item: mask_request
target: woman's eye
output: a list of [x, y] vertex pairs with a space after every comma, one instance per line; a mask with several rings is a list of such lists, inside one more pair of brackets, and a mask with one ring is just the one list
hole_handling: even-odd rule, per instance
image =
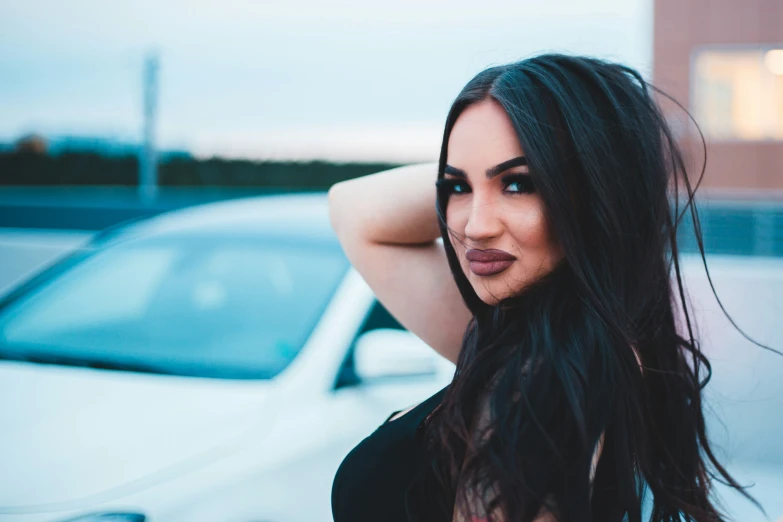
[[446, 178], [435, 181], [439, 192], [441, 192], [445, 195], [463, 194], [469, 192], [469, 188], [466, 183], [455, 179]]
[[453, 192], [456, 193], [464, 193], [468, 191], [467, 187], [462, 183], [454, 183], [453, 186]]
[[515, 174], [517, 175], [510, 175], [504, 178], [503, 181], [505, 185], [505, 191], [513, 193], [531, 193], [535, 191], [535, 188], [530, 175]]

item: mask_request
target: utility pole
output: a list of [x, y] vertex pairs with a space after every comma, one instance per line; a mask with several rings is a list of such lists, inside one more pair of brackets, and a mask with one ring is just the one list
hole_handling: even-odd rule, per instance
[[150, 53], [145, 60], [143, 78], [143, 140], [139, 160], [139, 197], [143, 204], [152, 204], [157, 197], [157, 155], [155, 145], [155, 130], [157, 106], [159, 61], [156, 53]]

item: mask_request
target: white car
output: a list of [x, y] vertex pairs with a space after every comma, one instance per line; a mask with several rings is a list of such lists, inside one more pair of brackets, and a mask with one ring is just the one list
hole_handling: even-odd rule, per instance
[[455, 367], [397, 324], [346, 260], [329, 225], [325, 194], [247, 198], [187, 208], [105, 231], [83, 247], [4, 296], [0, 306], [0, 521], [158, 522], [314, 522], [331, 520], [330, 495], [333, 476], [344, 455], [392, 412], [421, 401], [450, 382]]
[[[388, 313], [344, 257], [328, 223], [326, 196], [322, 194], [250, 198], [192, 207], [101, 233], [89, 244], [0, 299], [0, 522], [315, 522], [331, 520], [330, 493], [333, 475], [345, 454], [391, 413], [424, 399], [450, 382], [455, 367], [402, 328]], [[740, 496], [716, 482], [730, 513], [741, 522], [779, 521], [783, 513], [783, 359], [747, 342], [719, 310], [698, 257], [683, 256], [684, 278], [695, 308], [699, 337], [715, 373], [705, 392], [708, 433], [722, 462], [762, 502], [769, 519]], [[780, 349], [783, 336], [783, 259], [709, 256], [710, 274], [721, 299], [737, 324], [753, 338]]]

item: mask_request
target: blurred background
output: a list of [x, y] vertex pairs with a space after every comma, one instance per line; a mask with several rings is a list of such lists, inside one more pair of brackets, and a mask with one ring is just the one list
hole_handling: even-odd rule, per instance
[[[723, 316], [710, 284], [740, 328], [758, 342], [783, 348], [783, 27], [782, 0], [693, 0], [421, 1], [373, 2], [146, 0], [29, 0], [0, 3], [0, 391], [0, 521], [330, 521], [330, 482], [343, 456], [392, 412], [416, 403], [449, 383], [454, 368], [397, 323], [348, 264], [328, 226], [324, 194], [336, 182], [408, 163], [437, 160], [446, 110], [463, 85], [481, 69], [548, 51], [594, 55], [628, 64], [690, 111], [708, 142], [708, 162], [696, 199], [712, 282], [707, 280], [689, 220], [680, 230], [686, 282], [715, 375], [710, 387], [710, 433], [730, 469], [758, 496], [772, 521], [783, 516], [783, 363], [750, 342]], [[678, 106], [662, 96], [661, 105], [688, 154], [694, 184], [703, 164], [697, 129]], [[729, 512], [741, 521], [768, 520], [748, 502], [718, 485]]]

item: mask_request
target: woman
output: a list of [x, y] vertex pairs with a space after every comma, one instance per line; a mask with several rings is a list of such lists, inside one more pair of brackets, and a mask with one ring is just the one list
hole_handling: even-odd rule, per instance
[[[641, 520], [645, 490], [652, 494], [651, 520], [724, 520], [709, 498], [712, 470], [751, 499], [716, 460], [705, 434], [701, 394], [711, 368], [693, 336], [689, 312], [683, 306], [687, 339], [678, 334], [671, 276], [673, 265], [679, 299], [683, 296], [676, 237], [680, 217], [677, 189], [684, 185], [704, 260], [693, 194], [680, 152], [645, 80], [631, 68], [591, 58], [548, 54], [482, 71], [466, 85], [449, 110], [438, 164], [410, 166], [336, 184], [329, 192], [331, 222], [349, 259], [397, 320], [457, 366], [453, 381], [443, 390], [408, 410], [397, 412], [349, 453], [338, 470], [332, 490], [334, 521], [600, 521]], [[672, 212], [669, 189], [676, 202]]]

